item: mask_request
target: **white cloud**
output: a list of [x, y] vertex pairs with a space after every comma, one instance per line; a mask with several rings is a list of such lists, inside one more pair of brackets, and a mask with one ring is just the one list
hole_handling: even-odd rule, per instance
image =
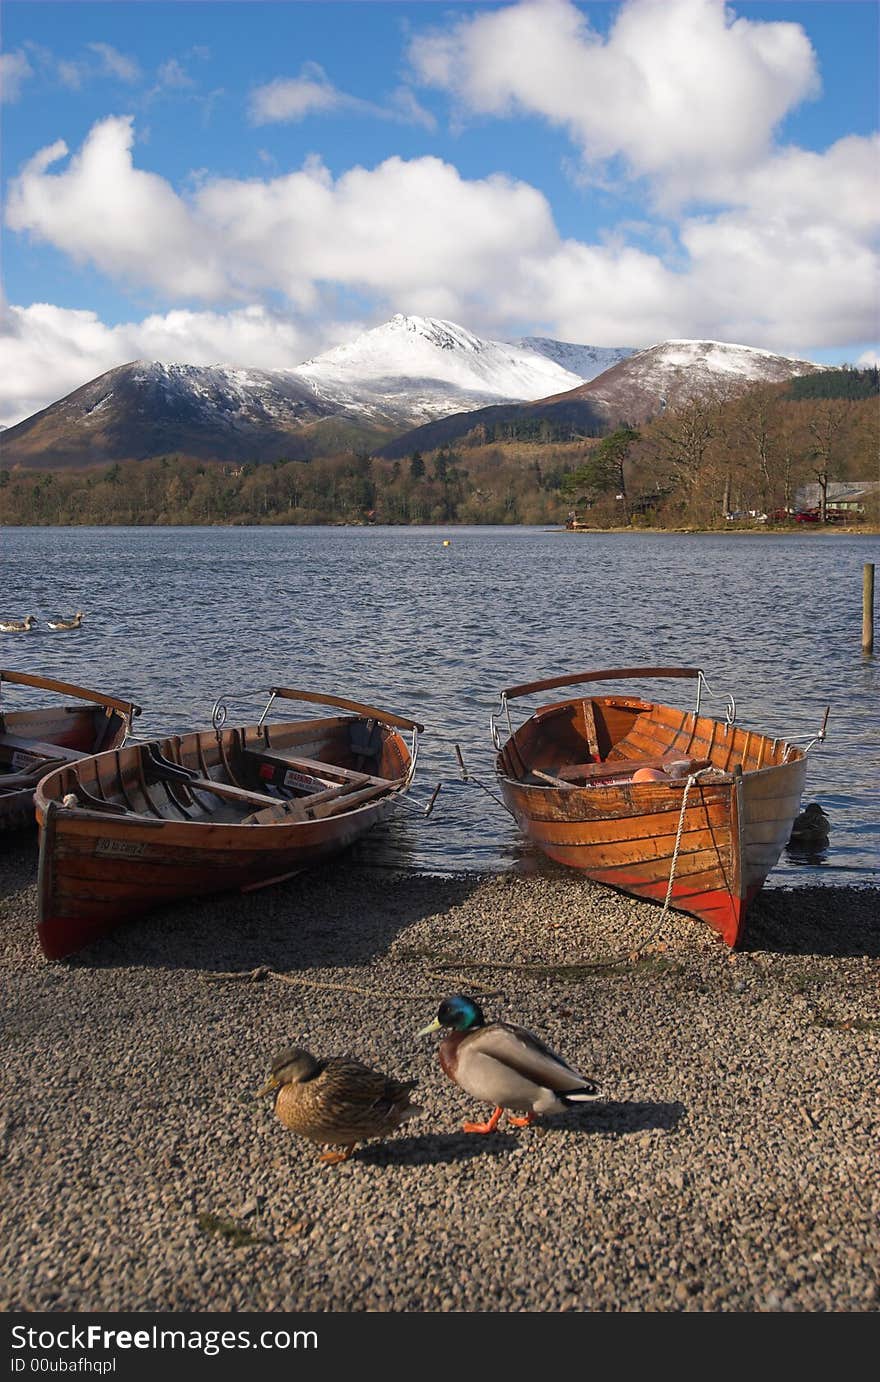
[[436, 129], [436, 119], [420, 103], [410, 87], [402, 85], [393, 92], [385, 105], [362, 99], [346, 93], [335, 87], [319, 63], [306, 62], [297, 78], [278, 78], [252, 90], [248, 105], [248, 118], [253, 125], [296, 122], [314, 114], [327, 114], [348, 111], [379, 119], [419, 125], [430, 130]]
[[91, 261], [113, 277], [126, 277], [178, 294], [205, 296], [222, 295], [226, 277], [204, 242], [188, 208], [163, 178], [134, 168], [131, 156], [132, 119], [115, 117], [95, 125], [81, 150], [61, 172], [50, 170], [70, 152], [61, 140], [37, 153], [8, 188], [6, 222], [13, 230], [24, 230], [70, 255], [77, 262]]
[[412, 40], [408, 55], [419, 80], [452, 93], [464, 113], [504, 116], [516, 111], [537, 115], [567, 130], [588, 162], [621, 158], [633, 176], [648, 176], [665, 204], [703, 194], [703, 181], [719, 168], [731, 173], [747, 167], [768, 150], [774, 129], [789, 110], [819, 90], [815, 56], [804, 31], [796, 24], [735, 19], [722, 0], [632, 0], [621, 6], [606, 40], [592, 30], [586, 17], [568, 0], [523, 0], [518, 4], [483, 12]]
[[28, 53], [45, 79], [76, 91], [80, 90], [88, 83], [103, 78], [110, 78], [132, 85], [140, 81], [141, 71], [136, 61], [109, 44], [101, 42], [90, 42], [85, 45], [85, 55], [69, 58], [58, 58], [49, 48], [29, 40], [25, 44]]
[[[348, 330], [322, 325], [347, 300], [357, 301], [358, 325], [373, 325], [397, 311], [447, 317], [486, 335], [547, 334], [587, 344], [645, 346], [668, 337], [694, 336], [737, 341], [799, 356], [857, 343], [862, 351], [876, 336], [878, 264], [871, 240], [879, 212], [866, 191], [876, 179], [877, 142], [852, 135], [819, 154], [790, 148], [770, 153], [736, 179], [719, 170], [714, 184], [724, 209], [683, 219], [671, 247], [661, 239], [637, 249], [625, 232], [598, 245], [560, 237], [547, 200], [536, 188], [503, 175], [468, 180], [441, 158], [388, 159], [372, 168], [354, 167], [335, 178], [317, 158], [293, 172], [244, 180], [199, 175], [186, 195], [134, 164], [132, 121], [117, 117], [97, 124], [73, 157], [61, 141], [39, 152], [9, 184], [6, 223], [139, 290], [155, 291], [165, 304], [182, 307], [124, 327], [106, 328], [92, 313], [70, 313], [51, 306], [12, 308], [18, 342], [6, 383], [9, 414], [32, 411], [122, 360], [142, 355], [199, 363], [230, 362], [280, 367], [346, 338]], [[284, 301], [284, 312], [270, 312], [265, 303]], [[192, 311], [199, 300], [215, 311]]]
[[876, 367], [880, 366], [880, 349], [874, 349], [872, 348], [865, 351], [860, 354], [856, 362], [857, 365], [862, 368]]
[[406, 293], [413, 311], [430, 302], [461, 303], [497, 277], [499, 265], [554, 244], [553, 220], [546, 199], [529, 185], [498, 175], [471, 182], [438, 158], [389, 159], [371, 170], [355, 167], [334, 180], [319, 161], [309, 161], [301, 170], [268, 180], [204, 179], [189, 199], [181, 198], [166, 180], [134, 167], [132, 119], [113, 117], [95, 126], [78, 154], [60, 171], [54, 168], [69, 152], [62, 141], [39, 152], [11, 183], [7, 200], [7, 224], [131, 284], [157, 289], [173, 299], [252, 299], [255, 293], [279, 290], [299, 307], [314, 307], [323, 282], [384, 295], [396, 302]]
[[385, 113], [389, 119], [399, 119], [402, 123], [418, 125], [432, 132], [437, 129], [437, 122], [435, 116], [420, 103], [411, 88], [406, 85], [401, 85], [392, 94], [389, 108]]
[[65, 309], [41, 302], [25, 308], [13, 306], [0, 310], [0, 423], [9, 427], [110, 369], [138, 358], [199, 365], [228, 364], [270, 369], [292, 367], [361, 329], [361, 322], [327, 322], [319, 328], [305, 328], [256, 304], [228, 313], [176, 311], [110, 327], [91, 311]]
[[137, 62], [122, 53], [111, 45], [103, 42], [90, 42], [86, 46], [98, 56], [102, 68], [105, 73], [130, 84], [139, 80], [141, 75]]
[[159, 87], [164, 88], [182, 90], [190, 89], [195, 86], [195, 82], [178, 59], [171, 58], [160, 64], [157, 72]]
[[24, 81], [33, 76], [33, 71], [24, 52], [20, 51], [0, 54], [0, 99], [4, 103], [13, 103], [19, 99]]
[[254, 89], [251, 94], [248, 111], [250, 121], [256, 125], [300, 120], [313, 113], [325, 113], [343, 108], [357, 103], [333, 86], [323, 69], [316, 62], [303, 65], [299, 78], [279, 78]]

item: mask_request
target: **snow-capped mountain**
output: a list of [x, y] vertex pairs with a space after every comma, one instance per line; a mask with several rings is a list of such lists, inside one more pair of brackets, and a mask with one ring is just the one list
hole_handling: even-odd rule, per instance
[[386, 443], [380, 454], [389, 457], [403, 456], [415, 449], [428, 451], [480, 430], [486, 433], [540, 419], [563, 434], [597, 436], [622, 423], [637, 425], [699, 399], [731, 397], [758, 383], [778, 383], [823, 368], [807, 361], [792, 359], [752, 347], [712, 341], [670, 340], [624, 358], [596, 377], [572, 389], [528, 403], [496, 406], [451, 416], [425, 424]]
[[45, 467], [87, 465], [176, 453], [208, 459], [262, 460], [303, 453], [296, 440], [335, 411], [317, 399], [311, 387], [292, 373], [136, 361], [105, 373], [44, 410], [5, 431], [2, 444], [3, 464]]
[[614, 419], [640, 423], [667, 410], [677, 408], [698, 398], [729, 396], [757, 383], [776, 383], [821, 369], [810, 361], [794, 359], [749, 346], [715, 341], [671, 339], [634, 354], [593, 379], [565, 393], [549, 397], [546, 402], [570, 401], [576, 398], [584, 398]]
[[[307, 458], [356, 448], [376, 449], [416, 427], [413, 444], [428, 448], [438, 426], [444, 441], [467, 432], [501, 405], [508, 417], [538, 409], [549, 417], [565, 409], [588, 436], [619, 420], [637, 423], [698, 396], [732, 392], [757, 381], [776, 382], [820, 367], [746, 346], [704, 341], [668, 341], [622, 359], [585, 383], [581, 372], [590, 360], [600, 364], [604, 349], [540, 340], [543, 349], [482, 339], [450, 321], [402, 315], [294, 369], [266, 370], [197, 366], [139, 361], [112, 370], [2, 434], [2, 465], [48, 468], [105, 464], [121, 460], [174, 454], [235, 463]], [[551, 357], [554, 351], [575, 370]]]
[[296, 375], [312, 384], [317, 397], [365, 414], [377, 421], [420, 421], [504, 401], [526, 401], [571, 388], [593, 376], [560, 365], [544, 351], [536, 351], [525, 346], [480, 338], [461, 326], [445, 320], [399, 314], [382, 325], [296, 368]]
[[501, 402], [528, 400], [582, 383], [582, 376], [561, 367], [543, 354], [501, 342], [481, 339], [456, 324], [433, 318], [400, 316], [294, 369], [264, 370], [137, 361], [109, 372], [3, 433], [3, 456], [5, 465], [45, 466], [91, 464], [174, 453], [208, 459], [243, 461], [306, 457], [358, 446], [373, 446], [426, 420]]
[[511, 341], [514, 346], [543, 355], [573, 374], [579, 375], [582, 381], [587, 382], [637, 352], [635, 347], [598, 347], [559, 341], [549, 338], [530, 336]]

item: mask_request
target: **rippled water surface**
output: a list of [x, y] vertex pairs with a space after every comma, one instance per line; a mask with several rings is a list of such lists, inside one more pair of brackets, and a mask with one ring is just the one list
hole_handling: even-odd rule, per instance
[[[643, 664], [701, 665], [719, 700], [703, 702], [708, 713], [723, 713], [723, 694], [734, 693], [742, 725], [777, 736], [810, 738], [831, 705], [827, 744], [811, 753], [805, 800], [821, 801], [833, 824], [827, 853], [798, 857], [786, 851], [769, 883], [880, 882], [880, 766], [877, 659], [860, 653], [862, 565], [878, 559], [878, 539], [839, 534], [731, 535], [578, 535], [523, 528], [425, 528], [0, 529], [0, 616], [35, 614], [41, 623], [30, 635], [0, 635], [0, 666], [84, 683], [141, 702], [138, 737], [207, 726], [214, 697], [280, 683], [336, 693], [411, 715], [426, 724], [414, 794], [424, 799], [439, 778], [445, 783], [433, 817], [426, 822], [401, 810], [357, 849], [371, 861], [434, 871], [540, 866], [503, 810], [477, 787], [460, 782], [453, 747], [459, 742], [470, 772], [490, 787], [494, 783], [488, 721], [502, 686], [573, 670]], [[641, 682], [639, 692], [691, 708], [690, 682]], [[52, 633], [45, 618], [82, 608], [86, 619], [77, 632]], [[257, 718], [251, 701], [234, 718], [243, 724]], [[7, 687], [5, 704], [23, 702], [23, 694]], [[522, 701], [512, 707], [524, 715], [540, 701]]]

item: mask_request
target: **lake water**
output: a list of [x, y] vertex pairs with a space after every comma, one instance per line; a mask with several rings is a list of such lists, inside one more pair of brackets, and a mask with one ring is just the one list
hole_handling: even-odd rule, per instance
[[[207, 529], [0, 529], [0, 616], [36, 615], [41, 624], [29, 635], [0, 635], [0, 666], [83, 683], [142, 703], [138, 738], [206, 726], [217, 695], [256, 692], [273, 683], [338, 693], [411, 716], [426, 723], [413, 797], [425, 799], [438, 779], [445, 785], [429, 821], [402, 811], [356, 848], [368, 862], [438, 872], [543, 868], [503, 810], [478, 788], [460, 781], [453, 747], [460, 743], [470, 773], [494, 787], [488, 721], [503, 686], [569, 671], [652, 664], [701, 666], [718, 700], [703, 700], [706, 711], [722, 717], [725, 694], [735, 694], [740, 724], [775, 736], [810, 738], [831, 705], [827, 744], [812, 751], [805, 800], [819, 800], [832, 820], [828, 853], [804, 859], [785, 853], [768, 884], [880, 882], [880, 736], [878, 659], [861, 655], [861, 570], [880, 553], [878, 538], [836, 534], [569, 534], [529, 528], [259, 528]], [[691, 708], [691, 682], [640, 683], [639, 692]], [[86, 616], [79, 632], [52, 633], [44, 620], [82, 608]], [[258, 717], [251, 699], [230, 722], [248, 723]], [[6, 688], [6, 707], [25, 702], [25, 694]], [[523, 716], [540, 701], [521, 701], [512, 708]]]

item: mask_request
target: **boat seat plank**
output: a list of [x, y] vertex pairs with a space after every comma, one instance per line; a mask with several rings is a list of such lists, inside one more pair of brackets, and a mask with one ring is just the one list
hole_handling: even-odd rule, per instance
[[148, 742], [143, 747], [144, 786], [162, 784], [167, 788], [171, 786], [183, 787], [188, 794], [197, 791], [210, 793], [232, 802], [261, 808], [278, 805], [277, 797], [243, 788], [235, 784], [214, 779], [165, 756], [158, 745]]
[[390, 787], [397, 785], [395, 781], [299, 755], [293, 751], [271, 747], [264, 750], [249, 749], [245, 751], [245, 756], [257, 761], [272, 763], [320, 778], [337, 780], [343, 783], [350, 783], [359, 787], [365, 786]]
[[44, 758], [74, 760], [89, 757], [88, 753], [67, 746], [40, 741], [0, 732], [0, 747], [28, 753]]
[[709, 765], [706, 761], [689, 758], [679, 754], [668, 754], [657, 758], [620, 759], [613, 762], [587, 763], [561, 766], [558, 770], [556, 776], [565, 782], [571, 783], [628, 775], [642, 768], [665, 770], [675, 764], [681, 764], [683, 774], [689, 774]]
[[230, 784], [199, 776], [194, 776], [186, 779], [183, 784], [188, 791], [204, 791], [233, 802], [262, 807], [275, 806], [279, 805], [279, 799], [265, 794], [255, 792]]
[[257, 811], [245, 818], [244, 824], [278, 824], [290, 820], [291, 810], [296, 810], [298, 819], [318, 821], [347, 811], [385, 793], [388, 788], [398, 785], [378, 779], [359, 789], [347, 784], [331, 793], [327, 793], [325, 801], [318, 803], [316, 797], [306, 797], [287, 802], [273, 801], [273, 807]]

